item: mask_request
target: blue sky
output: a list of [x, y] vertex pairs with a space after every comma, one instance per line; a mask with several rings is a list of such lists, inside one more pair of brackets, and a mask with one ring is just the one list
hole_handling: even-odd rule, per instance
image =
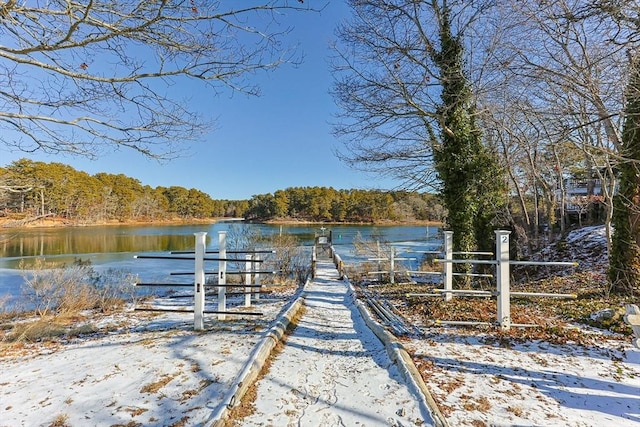
[[95, 160], [75, 157], [11, 152], [0, 143], [0, 165], [5, 166], [17, 159], [26, 158], [38, 161], [65, 163], [90, 174], [101, 172], [127, 175], [153, 187], [174, 185], [202, 190], [215, 199], [247, 199], [254, 195], [269, 193], [290, 187], [324, 186], [339, 189], [392, 189], [398, 183], [351, 169], [335, 157], [334, 151], [343, 144], [332, 136], [330, 123], [337, 108], [329, 94], [332, 78], [329, 68], [330, 42], [335, 39], [335, 24], [349, 17], [347, 7], [341, 2], [333, 1], [320, 13], [290, 13], [281, 21], [294, 27], [287, 40], [293, 45], [298, 44], [305, 61], [298, 67], [285, 65], [272, 72], [256, 74], [250, 78], [261, 87], [262, 96], [253, 98], [242, 94], [222, 93], [216, 96], [197, 93], [199, 86], [190, 84], [187, 89], [194, 91], [194, 102], [216, 119], [216, 129], [190, 148], [192, 155], [161, 164], [130, 151], [122, 150]]

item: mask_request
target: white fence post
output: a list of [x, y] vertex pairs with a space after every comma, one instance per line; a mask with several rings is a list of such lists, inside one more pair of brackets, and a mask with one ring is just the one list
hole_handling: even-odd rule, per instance
[[251, 300], [252, 288], [250, 287], [252, 280], [251, 281], [252, 275], [252, 268], [253, 264], [251, 260], [251, 255], [247, 254], [245, 256], [245, 286], [246, 284], [245, 291], [245, 307], [251, 307]]
[[204, 311], [205, 291], [204, 287], [205, 283], [204, 260], [206, 236], [207, 232], [194, 233], [195, 237], [195, 264], [194, 295], [194, 330], [204, 330]]
[[394, 272], [395, 266], [395, 249], [392, 245], [390, 248], [390, 269], [389, 273], [390, 277], [390, 283], [393, 284], [395, 283], [395, 270]]
[[317, 257], [317, 248], [315, 244], [312, 248], [311, 268], [312, 269], [311, 273], [312, 275], [312, 279], [316, 277]]
[[377, 247], [377, 258], [378, 282], [382, 284], [382, 275], [381, 268], [382, 270], [381, 262], [381, 258], [382, 256], [380, 242], [379, 240], [376, 241]]
[[635, 347], [640, 349], [640, 310], [637, 305], [629, 304], [625, 306], [626, 315], [624, 317], [625, 322], [632, 327], [635, 336], [632, 342]]
[[[218, 231], [219, 243], [219, 256], [220, 260], [218, 263], [218, 285], [225, 285], [226, 283], [226, 231]], [[226, 311], [226, 286], [218, 286], [218, 311], [222, 313], [218, 313], [218, 320], [225, 320], [227, 316], [223, 313]]]
[[[453, 265], [451, 261], [453, 258], [453, 231], [444, 231], [444, 257], [445, 261], [443, 270], [444, 278], [443, 276], [444, 288], [445, 291], [452, 291]], [[449, 292], [445, 292], [444, 297], [445, 301], [450, 301], [453, 297], [453, 293]]]
[[509, 248], [509, 236], [511, 232], [506, 230], [495, 230], [496, 238], [496, 258], [497, 264], [496, 269], [497, 295], [497, 320], [502, 330], [509, 330], [511, 325], [510, 306], [510, 271]]
[[[256, 285], [260, 285], [261, 281], [260, 274], [259, 270], [261, 265], [260, 262], [260, 256], [256, 254], [254, 255], [253, 255], [252, 259], [256, 260], [255, 261], [252, 265], [252, 271], [255, 271], [254, 276], [254, 284]], [[253, 293], [254, 297], [254, 301], [258, 301], [260, 298], [260, 287], [256, 287], [255, 289], [255, 293]]]

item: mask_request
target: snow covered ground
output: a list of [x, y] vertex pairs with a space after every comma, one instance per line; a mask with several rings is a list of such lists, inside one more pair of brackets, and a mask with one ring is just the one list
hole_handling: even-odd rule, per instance
[[[425, 334], [418, 339], [410, 339], [403, 341], [423, 375], [435, 400], [451, 426], [511, 426], [640, 427], [640, 349], [632, 347], [631, 338], [581, 325], [553, 321], [561, 328], [566, 328], [576, 334], [574, 338], [559, 339], [552, 343], [539, 339], [534, 329], [528, 337], [526, 330], [513, 336], [497, 334], [494, 329], [444, 327], [422, 328]], [[604, 275], [608, 264], [604, 226], [592, 226], [573, 230], [568, 234], [561, 254], [556, 246], [550, 246], [539, 254], [537, 259], [559, 261], [579, 261], [578, 271], [588, 271], [596, 276]]]
[[439, 329], [430, 332], [428, 338], [405, 343], [443, 413], [451, 426], [608, 426], [629, 427], [640, 426], [640, 349], [632, 348], [628, 341], [610, 340], [604, 335], [596, 335], [591, 345], [585, 346], [574, 343], [554, 344], [538, 341], [515, 342], [497, 339], [489, 334], [457, 329]]
[[205, 332], [193, 332], [193, 315], [178, 313], [149, 314], [142, 312], [129, 312], [101, 319], [99, 326], [104, 332], [71, 339], [21, 346], [4, 347], [0, 359], [0, 426], [116, 426], [175, 426], [202, 425], [224, 399], [227, 391], [255, 345], [284, 305], [285, 299], [262, 299], [252, 309], [265, 313], [261, 318], [249, 317], [220, 322], [209, 314]]

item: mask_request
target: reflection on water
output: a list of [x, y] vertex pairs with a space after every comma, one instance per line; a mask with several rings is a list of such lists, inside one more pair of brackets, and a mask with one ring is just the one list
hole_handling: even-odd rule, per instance
[[77, 255], [97, 253], [114, 253], [148, 251], [157, 252], [193, 248], [194, 242], [194, 235], [182, 234], [142, 233], [137, 228], [125, 228], [117, 227], [112, 230], [107, 227], [91, 227], [78, 229], [51, 229], [29, 230], [11, 235], [0, 235], [0, 256], [4, 258], [61, 255]]
[[295, 235], [301, 245], [312, 246], [316, 234], [331, 233], [334, 246], [345, 261], [353, 260], [352, 248], [353, 240], [359, 235], [366, 239], [390, 242], [402, 250], [419, 249], [435, 250], [441, 241], [438, 227], [414, 226], [325, 225], [279, 225], [217, 222], [213, 224], [142, 226], [108, 226], [7, 230], [0, 229], [0, 299], [5, 295], [17, 296], [23, 279], [19, 270], [21, 261], [28, 264], [36, 257], [43, 257], [50, 262], [69, 264], [78, 258], [90, 261], [96, 270], [119, 269], [141, 276], [141, 280], [167, 280], [169, 273], [178, 267], [172, 263], [135, 260], [132, 255], [147, 253], [166, 253], [172, 251], [193, 250], [195, 241], [194, 233], [207, 232], [207, 250], [218, 249], [218, 231], [227, 231], [228, 246], [235, 235], [250, 233], [265, 237], [277, 234]]
[[31, 229], [14, 232], [0, 230], [0, 257], [7, 258], [64, 255], [80, 257], [84, 254], [128, 253], [143, 252], [163, 252], [194, 249], [194, 232], [208, 232], [208, 249], [217, 248], [217, 231], [228, 231], [228, 241], [234, 232], [241, 234], [248, 228], [262, 236], [268, 236], [280, 233], [295, 235], [302, 245], [312, 245], [316, 233], [332, 234], [334, 245], [351, 245], [358, 234], [367, 239], [395, 242], [410, 241], [431, 241], [436, 238], [439, 230], [435, 227], [399, 226], [335, 225], [326, 225], [322, 231], [320, 226], [300, 225], [280, 225], [232, 223], [218, 223], [214, 224], [169, 226], [115, 226]]

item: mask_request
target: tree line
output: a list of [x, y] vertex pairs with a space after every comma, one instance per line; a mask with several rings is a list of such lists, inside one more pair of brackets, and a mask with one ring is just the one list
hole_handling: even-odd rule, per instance
[[341, 190], [324, 187], [293, 187], [267, 194], [253, 196], [249, 203], [249, 207], [245, 213], [245, 218], [262, 220], [276, 218], [291, 218], [322, 222], [368, 222], [395, 221], [402, 222], [421, 221], [442, 222], [446, 215], [444, 209], [438, 197], [431, 194], [406, 191], [361, 190], [357, 189]]
[[225, 217], [243, 217], [250, 220], [265, 221], [284, 218], [288, 219], [327, 222], [426, 221], [442, 221], [445, 215], [437, 197], [431, 194], [403, 191], [358, 190], [339, 190], [323, 187], [298, 187], [279, 190], [272, 194], [253, 195], [250, 200], [216, 200], [206, 193], [194, 188], [188, 189], [180, 186], [154, 187], [144, 185], [137, 179], [120, 174], [99, 173], [92, 175], [64, 164], [53, 162], [49, 163], [22, 159], [0, 168], [0, 210], [7, 214], [20, 214], [34, 216], [53, 214], [72, 223], [96, 223], [109, 221], [185, 219], [201, 219]]

